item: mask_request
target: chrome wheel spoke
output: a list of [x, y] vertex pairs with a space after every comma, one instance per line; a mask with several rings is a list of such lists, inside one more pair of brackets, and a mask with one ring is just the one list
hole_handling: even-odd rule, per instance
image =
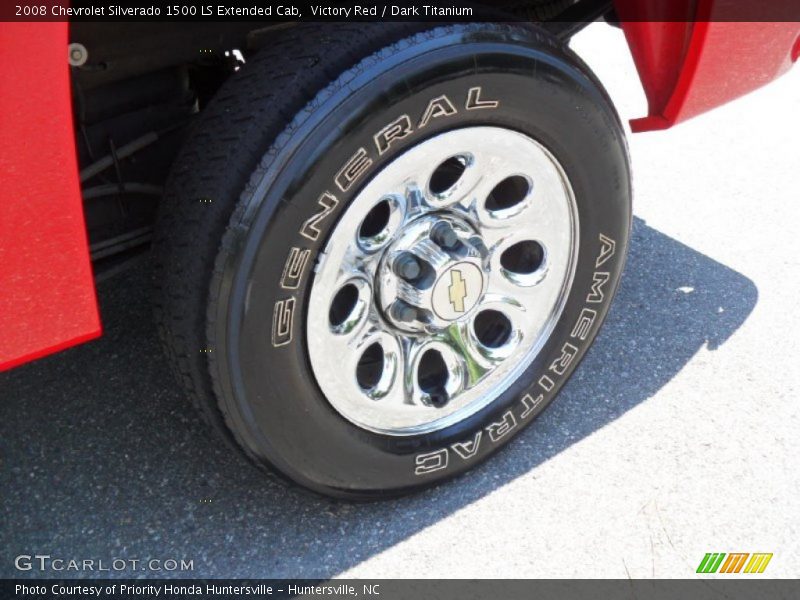
[[468, 389], [473, 386], [485, 376], [494, 366], [494, 361], [491, 356], [482, 350], [473, 332], [469, 321], [463, 321], [452, 324], [445, 332], [445, 341], [451, 348], [454, 354], [458, 356], [463, 364], [463, 386]]

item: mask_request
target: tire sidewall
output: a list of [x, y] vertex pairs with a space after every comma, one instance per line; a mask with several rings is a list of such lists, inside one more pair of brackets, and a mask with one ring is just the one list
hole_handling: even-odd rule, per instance
[[[421, 34], [361, 63], [319, 94], [277, 140], [254, 175], [223, 241], [227, 251], [212, 283], [212, 297], [218, 298], [210, 333], [219, 358], [212, 364], [221, 408], [235, 434], [248, 453], [304, 486], [328, 494], [358, 498], [400, 494], [464, 472], [508, 442], [544, 409], [575, 368], [597, 333], [620, 278], [630, 227], [630, 184], [624, 135], [616, 115], [596, 82], [571, 58], [540, 33], [495, 26], [462, 26]], [[573, 188], [578, 211], [579, 249], [573, 282], [562, 313], [549, 339], [524, 374], [487, 407], [461, 422], [430, 434], [400, 437], [381, 435], [357, 427], [337, 413], [318, 388], [308, 357], [305, 328], [308, 299], [316, 261], [350, 202], [376, 172], [414, 145], [448, 130], [472, 126], [499, 126], [525, 133], [546, 147], [558, 160]], [[407, 114], [412, 131], [379, 149], [374, 136]], [[349, 187], [336, 175], [363, 149], [371, 163]], [[423, 128], [416, 127], [430, 102], [445, 95], [457, 112], [430, 119]], [[471, 89], [479, 88], [478, 103], [467, 109]], [[496, 100], [496, 108], [478, 104]]]

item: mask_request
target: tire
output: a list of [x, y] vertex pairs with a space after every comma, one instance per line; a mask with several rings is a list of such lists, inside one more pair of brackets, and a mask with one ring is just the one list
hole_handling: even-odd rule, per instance
[[[156, 317], [171, 364], [208, 421], [259, 465], [315, 492], [337, 497], [371, 499], [403, 495], [463, 473], [503, 447], [547, 406], [584, 356], [606, 315], [622, 271], [631, 225], [631, 194], [629, 164], [623, 129], [607, 95], [585, 65], [562, 44], [537, 27], [488, 24], [458, 25], [414, 33], [411, 24], [366, 26], [299, 26], [263, 50], [226, 84], [201, 116], [172, 170], [156, 235]], [[379, 399], [365, 405], [363, 420], [353, 395], [329, 394], [340, 379], [347, 382], [350, 357], [339, 353], [326, 327], [335, 333], [334, 305], [340, 292], [326, 288], [331, 256], [350, 238], [342, 233], [381, 177], [423, 152], [461, 138], [527, 151], [543, 160], [544, 191], [557, 172], [568, 227], [556, 219], [553, 231], [570, 231], [562, 248], [539, 247], [535, 273], [560, 273], [543, 325], [528, 336], [510, 327], [509, 348], [526, 348], [523, 357], [482, 377], [455, 367], [436, 389], [424, 385], [421, 369], [410, 386], [422, 401], [408, 421], [384, 419]], [[451, 331], [449, 320], [437, 330], [437, 305], [425, 305], [404, 322], [385, 292], [398, 267], [385, 258], [408, 240], [413, 255], [423, 244], [404, 223], [374, 256], [382, 281], [367, 289], [367, 314], [424, 348], [428, 331]], [[485, 270], [481, 297], [468, 309], [474, 334], [492, 279], [500, 270], [492, 248], [464, 232], [472, 224], [453, 218], [451, 228], [457, 233], [450, 257], [466, 256]], [[381, 371], [401, 380], [402, 342], [396, 355], [382, 348]], [[532, 301], [534, 280], [519, 279], [521, 303]], [[526, 190], [526, 207], [538, 197], [535, 176]], [[468, 379], [480, 393], [461, 407], [457, 398], [467, 398]], [[423, 217], [449, 220], [444, 204]], [[450, 377], [467, 391], [449, 391]], [[362, 355], [357, 369], [374, 365]], [[513, 235], [525, 235], [526, 227], [513, 226]], [[459, 287], [463, 304], [473, 298]], [[448, 262], [441, 272], [456, 277]], [[351, 299], [346, 320], [356, 314]], [[427, 188], [415, 197], [433, 197]]]

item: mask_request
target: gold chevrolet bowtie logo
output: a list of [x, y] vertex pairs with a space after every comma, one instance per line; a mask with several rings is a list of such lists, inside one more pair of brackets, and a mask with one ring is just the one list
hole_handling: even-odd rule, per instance
[[464, 313], [464, 301], [467, 295], [466, 284], [461, 271], [454, 268], [451, 272], [451, 284], [448, 288], [449, 299], [455, 311], [460, 313]]

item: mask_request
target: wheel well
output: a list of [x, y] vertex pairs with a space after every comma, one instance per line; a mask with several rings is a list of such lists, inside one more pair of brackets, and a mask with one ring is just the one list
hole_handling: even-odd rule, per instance
[[[97, 277], [101, 279], [122, 269], [148, 249], [164, 182], [191, 123], [211, 99], [222, 83], [258, 49], [271, 43], [277, 31], [295, 27], [295, 23], [232, 22], [116, 23], [73, 22], [70, 26], [70, 54], [73, 89], [74, 124], [90, 247]], [[587, 22], [608, 14], [612, 0], [506, 0], [485, 3], [502, 18], [537, 21], [560, 38], [567, 39]]]
[[70, 56], [77, 47], [81, 62], [72, 66], [74, 127], [90, 247], [98, 280], [107, 277], [141, 256], [148, 247], [164, 182], [191, 123], [222, 84], [259, 45], [265, 43], [270, 29], [250, 23], [103, 23], [75, 22], [70, 27]]

